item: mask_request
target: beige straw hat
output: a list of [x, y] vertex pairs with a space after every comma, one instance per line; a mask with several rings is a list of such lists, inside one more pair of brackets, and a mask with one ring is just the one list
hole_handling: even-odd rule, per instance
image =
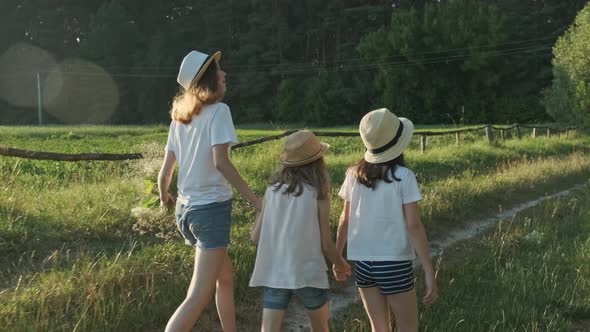
[[401, 155], [410, 143], [414, 128], [413, 124], [409, 119], [398, 117], [385, 108], [381, 108], [370, 112], [363, 117], [359, 126], [360, 135], [366, 148], [364, 158], [367, 162], [377, 164], [389, 161], [394, 159]]
[[219, 61], [221, 57], [221, 52], [219, 51], [212, 55], [208, 55], [197, 51], [192, 51], [186, 55], [181, 64], [177, 78], [177, 82], [187, 90], [192, 84], [196, 84], [213, 61]]
[[290, 135], [285, 139], [284, 146], [284, 153], [279, 158], [280, 163], [287, 167], [301, 166], [312, 162], [322, 157], [329, 148], [328, 143], [320, 142], [317, 138], [311, 131], [305, 130], [298, 131]]

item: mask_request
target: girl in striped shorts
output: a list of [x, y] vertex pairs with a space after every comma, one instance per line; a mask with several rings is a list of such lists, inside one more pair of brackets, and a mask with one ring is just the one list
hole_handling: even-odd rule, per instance
[[393, 311], [398, 331], [418, 331], [418, 313], [416, 293], [414, 289], [413, 261], [417, 254], [424, 270], [426, 291], [423, 301], [427, 305], [432, 304], [437, 300], [438, 292], [433, 268], [429, 254], [427, 237], [420, 218], [418, 203], [421, 199], [420, 193], [414, 173], [404, 165], [403, 152], [409, 144], [413, 133], [413, 125], [410, 120], [397, 117], [387, 109], [379, 109], [366, 114], [361, 121], [359, 129], [366, 151], [363, 158], [348, 170], [339, 194], [345, 201], [338, 228], [337, 239], [337, 248], [340, 254], [347, 243], [347, 259], [355, 262], [355, 281], [371, 323], [372, 331], [391, 331], [390, 309]]

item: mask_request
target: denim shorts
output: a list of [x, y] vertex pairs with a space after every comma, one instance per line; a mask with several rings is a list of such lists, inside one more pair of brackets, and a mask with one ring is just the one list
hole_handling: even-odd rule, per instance
[[177, 226], [187, 245], [196, 246], [202, 249], [210, 249], [223, 248], [227, 247], [230, 242], [231, 219], [232, 199], [222, 202], [215, 202], [209, 204], [188, 206], [180, 203], [176, 204], [176, 218]]
[[283, 289], [267, 287], [264, 287], [263, 300], [263, 309], [286, 310], [290, 301], [291, 297], [294, 293], [298, 296], [306, 310], [317, 310], [326, 304], [329, 298], [327, 289], [316, 288], [312, 287], [306, 287], [298, 289]]
[[408, 260], [404, 261], [357, 261], [355, 264], [355, 272], [354, 272], [356, 287], [361, 288], [378, 287], [381, 294], [390, 295], [406, 292], [414, 289], [413, 266], [412, 261]]

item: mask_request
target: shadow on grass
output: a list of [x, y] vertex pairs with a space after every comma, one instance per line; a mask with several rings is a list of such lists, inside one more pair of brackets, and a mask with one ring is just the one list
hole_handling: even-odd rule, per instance
[[62, 223], [49, 218], [29, 215], [24, 211], [0, 205], [0, 259], [0, 288], [9, 287], [18, 282], [19, 275], [26, 271], [30, 273], [42, 271], [47, 268], [60, 269], [68, 269], [76, 262], [76, 258], [80, 255], [94, 256], [101, 255], [108, 257], [116, 255], [127, 247], [132, 245], [138, 248], [164, 242], [162, 239], [152, 236], [140, 235], [130, 229], [126, 230], [121, 228], [115, 231], [91, 229], [78, 224], [74, 226], [70, 224]]

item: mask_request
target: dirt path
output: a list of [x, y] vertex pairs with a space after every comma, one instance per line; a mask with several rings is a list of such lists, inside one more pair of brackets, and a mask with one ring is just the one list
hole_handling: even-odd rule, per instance
[[[547, 200], [571, 194], [574, 191], [588, 185], [588, 183], [577, 185], [569, 189], [528, 201], [512, 208], [501, 212], [492, 217], [467, 223], [466, 226], [460, 229], [451, 230], [444, 239], [431, 241], [430, 246], [430, 252], [431, 256], [438, 256], [447, 248], [457, 242], [471, 238], [495, 226], [500, 220], [510, 218], [518, 213]], [[293, 332], [304, 332], [311, 331], [309, 321], [304, 309], [298, 300], [291, 301], [284, 320], [282, 331]], [[353, 303], [357, 302], [361, 305], [357, 290], [351, 277], [349, 280], [340, 287], [333, 290], [331, 296], [331, 315], [332, 317], [342, 309]]]

